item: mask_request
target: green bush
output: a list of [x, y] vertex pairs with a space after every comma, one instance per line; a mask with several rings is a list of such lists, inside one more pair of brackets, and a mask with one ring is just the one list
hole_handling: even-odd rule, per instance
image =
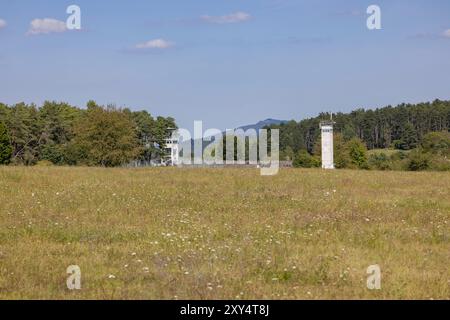
[[421, 145], [424, 151], [444, 156], [450, 156], [450, 132], [430, 132], [424, 136]]
[[297, 168], [307, 168], [320, 167], [321, 164], [319, 159], [311, 155], [305, 150], [301, 150], [294, 156], [293, 166]]
[[351, 164], [354, 167], [361, 169], [367, 169], [369, 168], [367, 160], [367, 149], [365, 145], [361, 140], [357, 138], [354, 138], [349, 141], [345, 144], [345, 149], [348, 154], [350, 158]]
[[403, 151], [399, 151], [394, 153], [391, 155], [391, 161], [398, 161], [403, 160], [408, 158], [408, 152]]
[[370, 155], [368, 162], [370, 168], [378, 170], [391, 170], [392, 168], [392, 164], [390, 158], [384, 153], [376, 153], [378, 154], [374, 154]]
[[60, 164], [64, 163], [65, 157], [64, 150], [64, 146], [52, 143], [51, 143], [44, 145], [41, 149], [41, 160], [45, 160], [49, 161], [54, 164]]
[[422, 151], [424, 150], [420, 149], [414, 149], [409, 155], [407, 165], [407, 169], [410, 171], [421, 171], [425, 170], [430, 169], [431, 165], [431, 158], [429, 154]]

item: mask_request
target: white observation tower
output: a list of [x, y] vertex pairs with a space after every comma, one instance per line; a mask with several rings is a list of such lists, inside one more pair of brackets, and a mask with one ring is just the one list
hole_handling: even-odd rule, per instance
[[173, 166], [178, 165], [179, 157], [179, 136], [177, 130], [173, 128], [168, 128], [168, 130], [172, 132], [171, 137], [165, 140], [165, 147], [167, 156], [166, 164]]
[[334, 164], [334, 156], [333, 131], [333, 127], [334, 123], [331, 119], [330, 121], [324, 121], [320, 122], [321, 136], [321, 143], [322, 165], [322, 169], [335, 169]]

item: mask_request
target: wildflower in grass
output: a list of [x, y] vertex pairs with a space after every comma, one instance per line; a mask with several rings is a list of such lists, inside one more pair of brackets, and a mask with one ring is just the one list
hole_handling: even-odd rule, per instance
[[115, 275], [111, 274], [108, 276], [108, 279], [114, 279], [117, 277]]

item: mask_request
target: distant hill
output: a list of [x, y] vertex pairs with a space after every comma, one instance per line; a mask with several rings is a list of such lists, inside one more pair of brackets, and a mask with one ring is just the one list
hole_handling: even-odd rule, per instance
[[280, 120], [269, 118], [258, 122], [254, 124], [250, 124], [241, 126], [234, 128], [234, 130], [241, 129], [245, 131], [250, 129], [254, 129], [257, 131], [264, 128], [264, 127], [275, 126], [283, 125], [288, 123], [288, 121], [284, 120]]
[[285, 120], [280, 120], [269, 118], [264, 120], [263, 120], [256, 123], [257, 124], [252, 124], [238, 127], [237, 129], [242, 129], [245, 131], [249, 129], [254, 129], [257, 131], [260, 129], [262, 129], [267, 126], [271, 126], [275, 125], [275, 126], [283, 124], [289, 122]]
[[277, 126], [284, 123], [285, 123], [289, 122], [285, 120], [280, 120], [274, 119], [268, 118], [270, 119], [263, 120], [258, 122], [254, 124], [249, 124], [245, 126], [238, 127], [237, 129], [241, 129], [245, 131], [246, 130], [250, 129], [254, 129], [257, 131], [260, 129], [262, 129], [267, 126]]

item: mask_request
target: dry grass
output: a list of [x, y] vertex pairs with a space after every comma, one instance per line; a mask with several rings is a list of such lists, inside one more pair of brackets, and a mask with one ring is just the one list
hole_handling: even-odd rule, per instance
[[[160, 168], [150, 169], [44, 168], [0, 167], [0, 298], [5, 299], [243, 299], [336, 299], [381, 298], [450, 299], [450, 243], [449, 239], [450, 201], [450, 173], [430, 173], [301, 170], [284, 169], [275, 177], [261, 177], [257, 169], [192, 169]], [[382, 289], [373, 291], [366, 289], [366, 267], [379, 263], [382, 271]], [[82, 290], [69, 291], [66, 286], [66, 267], [74, 264], [80, 266], [82, 273]]]

